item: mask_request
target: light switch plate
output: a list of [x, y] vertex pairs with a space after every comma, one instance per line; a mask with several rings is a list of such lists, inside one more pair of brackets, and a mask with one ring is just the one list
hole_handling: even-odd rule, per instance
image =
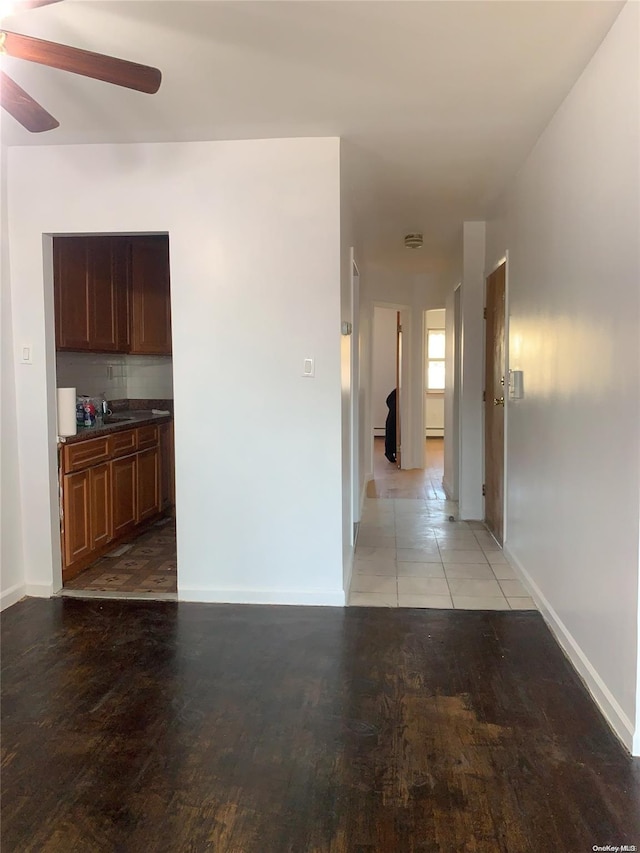
[[313, 358], [305, 358], [303, 364], [303, 377], [313, 378], [315, 374], [315, 366]]

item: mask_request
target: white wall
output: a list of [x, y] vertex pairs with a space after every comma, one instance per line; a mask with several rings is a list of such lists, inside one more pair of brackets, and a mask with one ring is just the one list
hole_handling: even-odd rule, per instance
[[425, 391], [424, 395], [425, 407], [425, 432], [427, 437], [442, 437], [444, 433], [444, 392], [426, 394], [426, 374], [428, 361], [427, 340], [427, 332], [431, 329], [442, 330], [446, 330], [445, 326], [446, 322], [445, 309], [434, 309], [425, 312]]
[[[54, 411], [55, 361], [50, 274], [43, 279], [43, 233], [160, 231], [170, 233], [171, 257], [179, 597], [202, 600], [342, 604], [340, 346], [339, 146], [336, 138], [147, 145], [34, 147], [9, 150], [9, 229], [14, 341], [33, 343], [34, 365], [16, 372], [18, 429], [10, 450], [18, 459], [24, 518], [24, 583], [49, 593], [56, 583], [55, 423], [49, 412]], [[302, 378], [303, 358], [315, 357], [315, 379]], [[256, 429], [257, 412], [269, 428]]]
[[373, 476], [373, 443], [371, 437], [373, 433], [373, 373], [372, 369], [373, 347], [373, 307], [366, 297], [366, 275], [361, 269], [359, 284], [360, 295], [359, 318], [360, 381], [359, 388], [359, 466], [363, 487]]
[[[0, 388], [0, 609], [12, 605], [24, 595], [22, 536], [21, 490], [16, 453], [17, 435], [14, 351], [8, 241], [6, 158], [0, 153]], [[22, 370], [28, 370], [29, 366], [22, 366]]]
[[[640, 215], [638, 56], [639, 5], [629, 2], [538, 143], [487, 227], [487, 269], [509, 248], [509, 322], [510, 368], [524, 371], [524, 399], [508, 403], [507, 552], [528, 583], [549, 622], [621, 739], [631, 749], [638, 704], [638, 604], [640, 481], [639, 253]], [[640, 755], [640, 735], [636, 729], [634, 752]]]
[[446, 340], [445, 362], [446, 378], [444, 417], [445, 423], [443, 488], [449, 500], [459, 500], [460, 427], [461, 355], [462, 336], [461, 331], [461, 287], [463, 268], [463, 243], [461, 226], [461, 235], [450, 261], [450, 268], [445, 276], [449, 287], [445, 302]]
[[463, 251], [462, 285], [460, 291], [460, 304], [462, 328], [461, 347], [459, 426], [460, 455], [459, 470], [459, 513], [461, 519], [484, 519], [484, 501], [482, 495], [483, 469], [483, 411], [482, 394], [484, 382], [484, 326], [483, 313], [485, 286], [485, 222], [464, 222], [463, 229]]
[[[346, 596], [350, 586], [355, 542], [354, 525], [360, 518], [360, 503], [358, 497], [362, 490], [363, 477], [358, 466], [353, 460], [359, 456], [359, 432], [358, 415], [354, 395], [359, 393], [359, 297], [353, 286], [353, 268], [356, 255], [355, 246], [356, 239], [349, 195], [343, 178], [344, 156], [341, 150], [340, 168], [340, 318], [333, 331], [340, 339], [341, 423], [342, 537], [343, 587]], [[341, 335], [342, 322], [351, 323], [353, 334]], [[357, 472], [354, 477], [354, 466]]]

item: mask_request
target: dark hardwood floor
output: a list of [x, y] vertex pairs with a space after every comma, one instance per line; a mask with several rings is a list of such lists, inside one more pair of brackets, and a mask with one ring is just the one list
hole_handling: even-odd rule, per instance
[[183, 851], [225, 853], [402, 853], [433, 851], [488, 853], [586, 853], [598, 845], [640, 845], [640, 767], [615, 740], [537, 613], [235, 606], [106, 600], [30, 599], [11, 607], [2, 615], [2, 853]]

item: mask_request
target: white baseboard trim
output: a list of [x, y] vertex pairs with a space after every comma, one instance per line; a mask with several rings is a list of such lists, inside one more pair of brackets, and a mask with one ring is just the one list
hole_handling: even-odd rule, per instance
[[28, 594], [27, 593], [24, 584], [17, 584], [3, 591], [0, 595], [0, 611], [12, 606]]
[[367, 473], [364, 478], [360, 496], [360, 519], [361, 521], [367, 496], [368, 483], [374, 479], [373, 474], [371, 473]]
[[344, 604], [346, 604], [349, 592], [352, 579], [353, 569], [354, 555], [355, 547], [351, 552], [347, 565], [345, 566], [344, 579]]
[[295, 605], [344, 607], [346, 600], [345, 590], [319, 590], [305, 591], [301, 590], [249, 589], [192, 588], [178, 585], [178, 601], [210, 603], [256, 604], [279, 605]]
[[640, 733], [634, 734], [634, 726], [587, 657], [576, 640], [515, 555], [505, 546], [503, 551], [509, 562], [531, 594], [549, 628], [572, 665], [580, 677], [611, 728], [626, 748], [635, 756], [640, 755]]
[[25, 595], [31, 597], [36, 597], [49, 598], [53, 596], [54, 592], [52, 584], [25, 584]]
[[442, 483], [445, 494], [448, 500], [457, 500], [457, 498], [452, 497], [453, 493], [453, 489], [450, 483], [443, 477]]

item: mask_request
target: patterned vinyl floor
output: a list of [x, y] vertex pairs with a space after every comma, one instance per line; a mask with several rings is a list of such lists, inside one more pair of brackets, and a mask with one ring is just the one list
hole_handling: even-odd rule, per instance
[[102, 557], [71, 581], [65, 582], [64, 589], [137, 593], [175, 593], [177, 588], [176, 539], [175, 518], [165, 518], [156, 523], [148, 531], [129, 543], [116, 547], [113, 552]]

